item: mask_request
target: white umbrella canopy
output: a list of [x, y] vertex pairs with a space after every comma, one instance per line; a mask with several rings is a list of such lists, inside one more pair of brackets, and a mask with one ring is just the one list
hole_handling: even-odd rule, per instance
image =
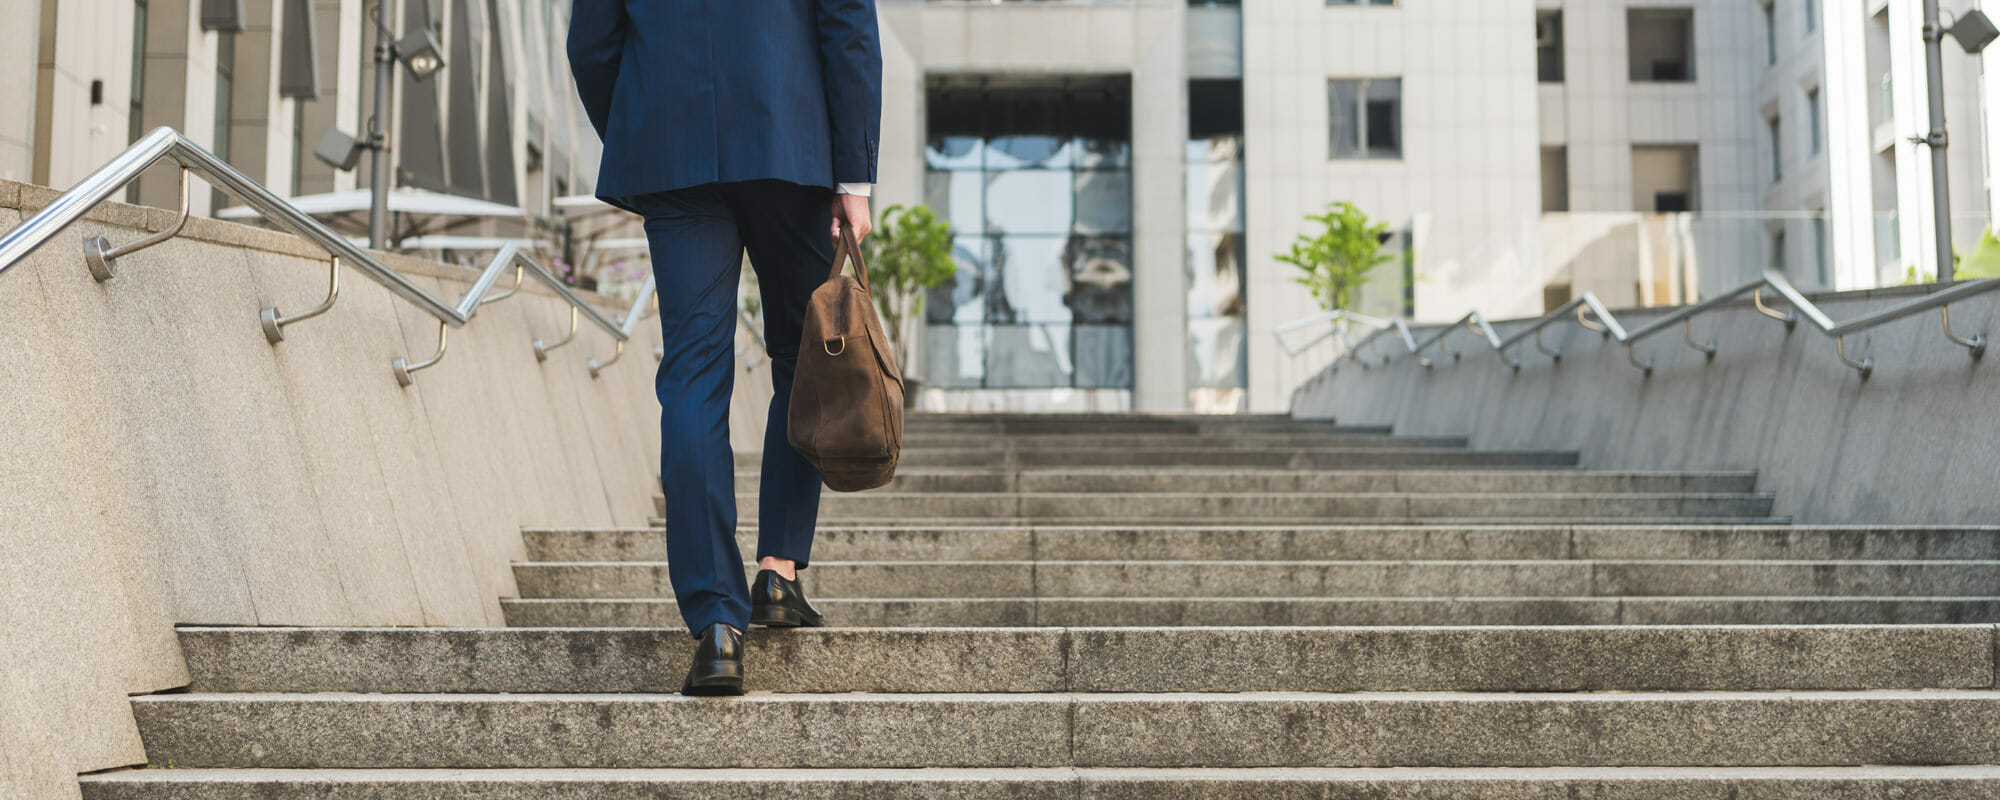
[[[495, 220], [516, 220], [526, 224], [527, 214], [520, 208], [484, 200], [405, 187], [389, 192], [388, 207], [391, 218], [389, 234], [392, 246], [401, 249], [411, 247], [412, 240], [449, 233], [459, 229]], [[337, 231], [350, 234], [366, 234], [368, 215], [374, 198], [370, 189], [291, 197], [288, 202], [305, 214], [319, 219]], [[220, 219], [256, 219], [260, 214], [246, 206], [232, 206], [215, 214]]]

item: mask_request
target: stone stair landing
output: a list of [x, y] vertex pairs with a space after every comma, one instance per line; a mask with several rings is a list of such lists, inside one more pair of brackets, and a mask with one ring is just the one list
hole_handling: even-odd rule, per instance
[[[906, 467], [883, 492], [827, 496], [807, 589], [837, 628], [751, 632], [747, 698], [683, 699], [677, 690], [689, 649], [666, 578], [661, 528], [530, 529], [504, 629], [182, 628], [192, 683], [186, 691], [132, 700], [152, 768], [84, 776], [85, 800], [247, 800], [272, 797], [415, 798], [1063, 798], [1550, 798], [2000, 798], [2000, 593], [2000, 527], [1794, 526], [1770, 516], [1772, 501], [1749, 472], [1593, 472], [1568, 453], [1473, 452], [1458, 438], [1397, 439], [1390, 432], [1276, 418], [922, 416], [910, 418]], [[743, 508], [754, 513], [755, 468], [736, 476]], [[745, 517], [738, 544], [754, 554], [754, 520]]]

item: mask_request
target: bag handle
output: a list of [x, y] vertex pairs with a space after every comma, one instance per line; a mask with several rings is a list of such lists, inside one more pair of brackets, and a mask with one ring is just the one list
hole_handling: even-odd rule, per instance
[[842, 219], [839, 224], [841, 240], [838, 244], [828, 280], [836, 278], [841, 274], [844, 266], [844, 259], [852, 261], [857, 279], [863, 289], [872, 293], [872, 288], [869, 283], [866, 264], [852, 227], [846, 220]]

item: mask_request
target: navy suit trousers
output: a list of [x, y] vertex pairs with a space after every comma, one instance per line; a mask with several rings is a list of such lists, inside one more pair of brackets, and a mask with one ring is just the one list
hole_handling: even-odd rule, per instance
[[821, 475], [787, 443], [787, 416], [804, 312], [812, 292], [826, 279], [834, 256], [831, 227], [833, 191], [777, 180], [709, 184], [621, 199], [644, 216], [658, 288], [664, 350], [655, 385], [662, 408], [661, 482], [666, 502], [666, 534], [669, 572], [679, 609], [692, 634], [720, 621], [747, 631], [749, 614], [748, 586], [736, 536], [735, 467], [727, 423], [736, 366], [734, 351], [740, 271], [746, 249], [759, 283], [774, 393], [766, 426], [759, 497], [757, 556], [792, 559], [803, 569], [809, 562], [821, 488]]

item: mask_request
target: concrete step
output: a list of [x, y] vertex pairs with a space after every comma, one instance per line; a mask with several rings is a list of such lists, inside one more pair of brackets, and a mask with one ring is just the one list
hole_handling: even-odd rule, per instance
[[[1193, 561], [1003, 562], [816, 562], [802, 575], [809, 597], [867, 599], [1049, 597], [1278, 597], [1452, 597], [1835, 596], [1987, 596], [2000, 584], [2000, 562], [1650, 561], [1555, 560], [1551, 561], [1293, 562]], [[513, 566], [520, 597], [559, 599], [659, 598], [672, 596], [665, 562], [528, 563]]]
[[[1847, 526], [1572, 526], [1568, 525], [1404, 526], [1027, 526], [881, 527], [828, 524], [816, 532], [815, 557], [833, 561], [974, 561], [1239, 560], [1243, 561], [1502, 560], [1512, 559], [1917, 561], [2000, 560], [2000, 528], [1955, 528]], [[664, 532], [655, 528], [524, 531], [528, 561], [664, 561]], [[747, 556], [756, 553], [756, 528], [746, 524], [738, 532], [739, 549]]]
[[[1091, 469], [917, 468], [901, 470], [889, 485], [878, 491], [893, 493], [1025, 492], [1030, 493], [1276, 493], [1589, 493], [1752, 493], [1755, 489], [1756, 474], [1739, 472], [1610, 472], [1567, 470], [1378, 472], [1374, 471], [1285, 471], [1238, 469]], [[739, 470], [735, 476], [736, 491], [750, 493], [760, 488], [759, 470]], [[655, 495], [655, 514], [664, 514], [664, 497]]]
[[805, 800], [1135, 800], [1165, 797], [1198, 797], [1207, 800], [1571, 800], [1578, 797], [1629, 800], [1865, 800], [1898, 797], [1932, 800], [1987, 800], [2000, 795], [2000, 768], [1984, 766], [1907, 767], [1767, 767], [1431, 768], [1409, 769], [1323, 768], [1193, 769], [1061, 768], [885, 770], [683, 769], [307, 770], [259, 769], [215, 770], [137, 770], [82, 776], [82, 800], [267, 800], [274, 797], [337, 797], [346, 800], [438, 800], [442, 798], [510, 798], [514, 800], [654, 800], [665, 797], [693, 800], [743, 800], [775, 796]]
[[[782, 693], [1263, 692], [1953, 689], [1994, 688], [1994, 625], [1906, 627], [1246, 628], [807, 629], [757, 632], [747, 638], [746, 668], [749, 690]], [[655, 629], [449, 629], [228, 627], [179, 629], [194, 693], [621, 693], [677, 691], [689, 645], [685, 631]]]
[[[1444, 448], [1340, 448], [1248, 450], [1226, 450], [1199, 448], [1108, 449], [1104, 448], [1041, 448], [1020, 450], [986, 447], [943, 449], [911, 448], [901, 452], [900, 467], [1152, 467], [1173, 466], [1290, 469], [1312, 468], [1329, 469], [1528, 468], [1574, 467], [1579, 461], [1576, 452], [1552, 451], [1475, 451]], [[738, 467], [755, 467], [761, 463], [761, 451], [738, 451], [734, 459]]]
[[[1645, 493], [1303, 493], [1299, 492], [1185, 493], [1003, 492], [916, 493], [880, 491], [854, 494], [823, 493], [818, 513], [822, 520], [992, 519], [1202, 522], [1206, 521], [1307, 521], [1360, 520], [1411, 521], [1430, 519], [1589, 519], [1768, 518], [1775, 500], [1771, 494]], [[740, 516], [754, 519], [757, 502], [755, 493], [736, 495]]]
[[1386, 435], [1392, 432], [1389, 426], [1362, 426], [1342, 425], [1330, 420], [1303, 420], [1274, 415], [1249, 416], [1179, 415], [952, 415], [912, 414], [905, 417], [905, 432], [917, 433], [932, 432], [1010, 434], [1024, 435], [1072, 433], [1086, 435], [1106, 432], [1172, 434], [1219, 434], [1248, 432], [1349, 433]]
[[988, 449], [1041, 450], [1072, 450], [1090, 448], [1216, 450], [1317, 449], [1465, 449], [1469, 441], [1464, 437], [1399, 437], [1373, 433], [1299, 432], [1244, 432], [1213, 434], [1116, 433], [1099, 431], [1091, 433], [1003, 435], [984, 433], [907, 432], [902, 446], [907, 450]]
[[1986, 690], [1893, 691], [1624, 693], [856, 694], [816, 695], [755, 694], [726, 701], [653, 694], [169, 694], [135, 697], [131, 703], [150, 765], [184, 768], [326, 768], [675, 767], [679, 768], [1150, 767], [1820, 766], [2000, 764], [2000, 693]]
[[[1451, 626], [1696, 625], [1906, 625], [2000, 623], [2000, 597], [1512, 597], [1400, 598], [1352, 597], [1252, 598], [1069, 598], [813, 599], [833, 625], [878, 627], [1163, 626]], [[507, 624], [518, 627], [682, 627], [677, 605], [670, 599], [502, 599]]]

